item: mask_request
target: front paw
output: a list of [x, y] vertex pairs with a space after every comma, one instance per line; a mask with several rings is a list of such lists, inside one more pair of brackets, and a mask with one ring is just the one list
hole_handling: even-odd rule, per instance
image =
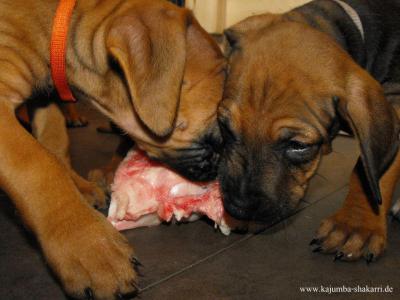
[[96, 183], [92, 182], [88, 182], [88, 186], [84, 189], [80, 188], [79, 189], [89, 205], [100, 209], [103, 209], [107, 207], [106, 201], [107, 197], [105, 191], [99, 186]]
[[106, 194], [104, 190], [94, 182], [89, 181], [83, 178], [74, 171], [70, 170], [71, 177], [84, 198], [89, 205], [99, 208], [106, 208]]
[[111, 191], [110, 187], [113, 181], [114, 176], [114, 172], [113, 170], [109, 170], [106, 168], [101, 168], [99, 169], [95, 169], [90, 171], [88, 175], [88, 180], [94, 183], [98, 186], [106, 193], [110, 193]]
[[139, 265], [133, 251], [125, 237], [116, 231], [108, 221], [95, 210], [86, 216], [81, 216], [79, 220], [75, 217], [75, 220], [69, 219], [55, 228], [45, 238], [40, 239], [46, 257], [53, 270], [60, 280], [67, 293], [74, 297], [92, 299], [129, 299], [138, 293], [136, 269]]
[[313, 252], [318, 252], [330, 254], [335, 254], [334, 260], [353, 261], [363, 258], [369, 263], [375, 260], [382, 255], [386, 247], [387, 234], [386, 223], [385, 219], [378, 216], [374, 216], [363, 218], [350, 211], [339, 211], [339, 212], [323, 221], [317, 231], [316, 237], [309, 244], [315, 246]]

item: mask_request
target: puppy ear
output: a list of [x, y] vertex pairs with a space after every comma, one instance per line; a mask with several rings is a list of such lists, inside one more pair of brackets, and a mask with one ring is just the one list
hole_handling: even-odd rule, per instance
[[382, 198], [379, 186], [379, 180], [389, 166], [398, 151], [399, 143], [399, 121], [395, 112], [391, 105], [386, 101], [380, 84], [373, 79], [367, 74], [363, 74], [360, 76], [354, 76], [349, 80], [347, 94], [344, 99], [334, 98], [337, 106], [337, 110], [341, 118], [345, 120], [350, 127], [359, 142], [361, 153], [361, 161], [365, 175], [364, 173], [372, 198], [372, 203], [382, 204]]
[[160, 137], [164, 137], [171, 133], [173, 129], [179, 103], [181, 85], [183, 77], [186, 57], [186, 10], [165, 9], [157, 11], [152, 10], [151, 14], [147, 12], [130, 13], [117, 19], [112, 25], [108, 34], [106, 43], [108, 54], [117, 61], [123, 72], [132, 100], [135, 111], [143, 123], [151, 132]]
[[229, 29], [224, 30], [224, 35], [229, 47], [232, 48], [236, 47], [239, 39], [239, 33], [234, 30], [233, 28], [229, 28]]
[[251, 36], [253, 38], [259, 36], [260, 32], [261, 32], [275, 22], [281, 21], [283, 15], [279, 14], [275, 14], [267, 13], [262, 15], [252, 16], [247, 18], [227, 29], [224, 32], [225, 39], [227, 43], [225, 42], [224, 53], [230, 54], [234, 50], [240, 47], [240, 42], [245, 39]]
[[225, 30], [224, 31], [224, 38], [222, 46], [222, 50], [225, 56], [228, 57], [232, 54], [233, 51], [239, 49], [240, 38], [242, 34], [241, 33], [240, 31], [235, 29], [237, 27], [235, 26], [232, 27]]

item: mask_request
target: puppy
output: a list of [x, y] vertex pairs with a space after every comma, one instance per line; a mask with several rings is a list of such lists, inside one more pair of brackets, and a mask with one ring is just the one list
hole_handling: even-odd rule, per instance
[[[222, 95], [225, 61], [218, 47], [187, 11], [161, 0], [87, 0], [77, 2], [69, 29], [67, 56], [67, 78], [76, 98], [90, 102], [132, 137], [138, 145], [153, 157], [166, 162], [191, 178], [205, 180], [215, 177], [218, 154], [214, 154], [221, 141], [216, 122], [216, 110]], [[0, 0], [0, 187], [10, 196], [25, 223], [37, 237], [48, 263], [68, 293], [74, 296], [101, 299], [111, 299], [120, 294], [135, 292], [136, 273], [132, 267], [138, 265], [128, 241], [112, 227], [104, 217], [85, 202], [59, 152], [53, 151], [59, 147], [44, 147], [23, 129], [16, 119], [14, 110], [34, 94], [48, 94], [53, 87], [49, 70], [49, 49], [52, 24], [58, 1], [16, 0], [11, 2]], [[35, 117], [38, 128], [43, 119]]]
[[336, 259], [353, 260], [365, 257], [369, 263], [383, 253], [386, 245], [386, 214], [390, 206], [393, 190], [399, 177], [400, 159], [398, 155], [399, 125], [395, 110], [385, 98], [380, 82], [400, 83], [400, 25], [397, 17], [400, 12], [400, 1], [386, 1], [382, 2], [354, 0], [350, 1], [318, 0], [282, 15], [265, 14], [248, 18], [225, 32], [230, 45], [229, 61], [230, 67], [222, 104], [219, 110], [219, 123], [226, 143], [220, 169], [225, 208], [234, 217], [244, 220], [271, 223], [289, 215], [304, 196], [310, 178], [315, 174], [322, 155], [330, 152], [332, 141], [340, 129], [351, 131], [359, 141], [361, 156], [350, 179], [350, 190], [342, 208], [332, 216], [323, 221], [312, 244], [318, 244], [317, 252], [336, 253]]

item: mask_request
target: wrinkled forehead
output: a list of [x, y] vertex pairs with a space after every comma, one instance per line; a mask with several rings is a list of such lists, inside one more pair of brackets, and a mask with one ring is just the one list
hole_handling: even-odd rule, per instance
[[239, 133], [257, 140], [264, 139], [272, 142], [276, 142], [282, 140], [288, 140], [295, 136], [302, 137], [304, 142], [313, 142], [326, 135], [326, 130], [333, 119], [335, 114], [333, 106], [329, 106], [329, 101], [324, 101], [321, 99], [320, 105], [310, 105], [311, 102], [298, 96], [292, 99], [282, 98], [277, 98], [269, 102], [268, 99], [254, 106], [248, 102], [237, 103], [232, 105], [230, 111], [230, 121]]
[[[308, 26], [300, 23], [287, 21], [281, 21], [270, 25], [238, 33], [236, 33], [236, 39], [232, 48], [228, 51], [229, 57], [230, 72], [234, 74], [229, 80], [251, 80], [252, 78], [261, 79], [261, 74], [264, 74], [264, 80], [269, 78], [275, 78], [287, 84], [290, 79], [303, 84], [329, 85], [329, 82], [338, 77], [337, 75], [345, 66], [347, 59], [347, 54], [331, 37]], [[234, 27], [231, 31], [235, 31]]]
[[245, 75], [241, 74], [241, 79], [237, 81], [231, 77], [236, 75], [232, 72], [228, 77], [224, 98], [220, 108], [220, 113], [228, 118], [235, 132], [254, 140], [264, 139], [274, 142], [296, 136], [299, 141], [312, 143], [328, 135], [327, 131], [336, 115], [334, 103], [332, 102], [333, 90], [309, 78], [299, 76], [293, 72], [282, 72], [272, 77], [266, 68], [263, 72], [250, 72]]
[[291, 132], [298, 130], [307, 131], [306, 135], [316, 131], [324, 133], [335, 115], [332, 99], [334, 95], [342, 94], [340, 87], [345, 79], [336, 75], [343, 73], [341, 67], [341, 57], [342, 51], [331, 42], [323, 43], [328, 39], [314, 30], [293, 24], [289, 25], [245, 34], [239, 39], [229, 57], [229, 72], [225, 87], [224, 98], [221, 107], [221, 111], [229, 111], [231, 122], [236, 126], [253, 133], [262, 134], [268, 133], [274, 140], [280, 134], [284, 127], [276, 124], [287, 124]]

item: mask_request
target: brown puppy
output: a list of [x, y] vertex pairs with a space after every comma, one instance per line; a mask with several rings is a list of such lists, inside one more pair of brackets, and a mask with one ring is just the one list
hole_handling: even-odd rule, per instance
[[[88, 204], [100, 208], [105, 208], [106, 204], [106, 195], [103, 189], [98, 185], [83, 178], [75, 172], [71, 166], [69, 149], [70, 143], [67, 130], [65, 117], [60, 108], [55, 102], [46, 103], [45, 101], [35, 100], [38, 107], [34, 108], [30, 107], [28, 121], [29, 119], [32, 134], [43, 147], [53, 154], [66, 166], [70, 176]], [[55, 94], [53, 98], [57, 97]], [[24, 104], [22, 107], [26, 107]]]
[[[230, 68], [219, 118], [222, 133], [226, 143], [221, 165], [221, 183], [224, 195], [224, 205], [228, 212], [236, 218], [269, 223], [274, 222], [291, 213], [305, 193], [309, 180], [316, 171], [322, 154], [329, 153], [332, 139], [336, 136], [340, 127], [351, 129], [360, 143], [361, 157], [351, 178], [349, 194], [342, 209], [323, 222], [313, 243], [319, 244], [317, 251], [337, 254], [337, 258], [355, 260], [363, 256], [369, 261], [382, 254], [386, 243], [386, 214], [389, 208], [394, 187], [400, 172], [400, 157], [393, 160], [397, 153], [399, 127], [397, 117], [393, 108], [385, 99], [381, 86], [373, 77], [360, 67], [335, 39], [339, 29], [330, 24], [328, 19], [317, 12], [334, 13], [337, 21], [342, 15], [350, 25], [352, 21], [339, 5], [332, 1], [316, 1], [309, 5], [321, 5], [315, 8], [308, 6], [284, 15], [262, 15], [249, 18], [230, 29], [226, 33], [232, 47], [230, 54]], [[360, 35], [355, 27], [352, 39]], [[351, 45], [342, 35], [337, 40], [347, 41], [347, 46]], [[382, 199], [383, 205], [377, 205]], [[388, 78], [389, 72], [383, 76]]]
[[[180, 9], [165, 1], [153, 0], [86, 0], [77, 2], [70, 28], [68, 45], [67, 70], [69, 82], [77, 98], [90, 101], [122, 128], [145, 150], [154, 157], [171, 162], [173, 166], [180, 162], [187, 167], [186, 175], [193, 178], [206, 179], [215, 176], [215, 170], [205, 160], [219, 160], [212, 147], [220, 142], [219, 132], [215, 125], [217, 105], [222, 96], [225, 61], [217, 46], [186, 10]], [[52, 88], [49, 71], [49, 45], [53, 18], [58, 1], [0, 1], [0, 187], [9, 194], [27, 226], [36, 234], [48, 262], [68, 293], [75, 296], [110, 300], [118, 293], [128, 293], [135, 289], [136, 275], [132, 267], [133, 252], [126, 239], [113, 228], [104, 217], [85, 203], [62, 159], [63, 154], [51, 153], [60, 146], [44, 147], [21, 127], [14, 114], [14, 109], [32, 95]], [[35, 118], [39, 126], [44, 118]], [[40, 132], [55, 132], [38, 130], [37, 135], [40, 141]]]

